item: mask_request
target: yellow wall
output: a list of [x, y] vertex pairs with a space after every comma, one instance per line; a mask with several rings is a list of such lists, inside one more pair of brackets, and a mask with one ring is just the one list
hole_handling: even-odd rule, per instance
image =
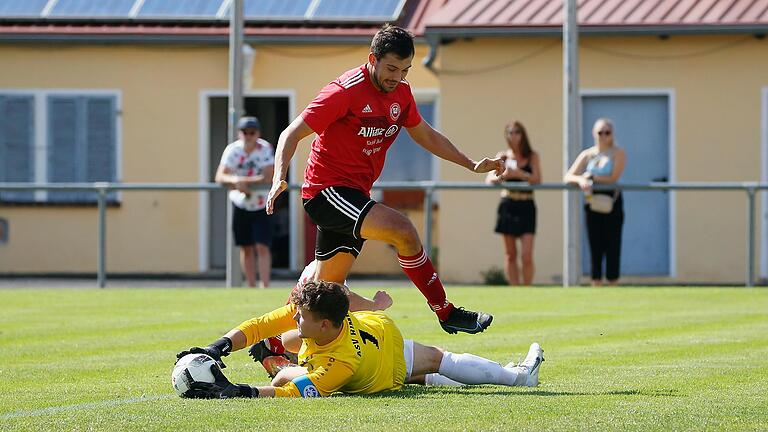
[[[651, 37], [582, 37], [580, 44], [580, 81], [582, 89], [629, 88], [669, 88], [674, 90], [675, 163], [676, 181], [758, 181], [760, 177], [760, 90], [768, 84], [768, 41], [742, 36], [674, 36], [667, 40]], [[441, 47], [441, 117], [444, 132], [473, 157], [492, 155], [503, 147], [502, 128], [508, 119], [517, 118], [526, 125], [534, 148], [541, 153], [544, 182], [562, 181], [562, 48], [558, 40], [542, 38], [503, 38], [462, 41]], [[676, 211], [677, 274], [680, 281], [743, 282], [746, 254], [746, 201], [744, 192], [715, 193], [677, 192]], [[497, 195], [492, 192], [441, 192], [440, 266], [445, 280], [478, 282], [480, 271], [504, 264], [501, 240], [492, 232]], [[538, 226], [535, 249], [536, 283], [553, 283], [562, 275], [562, 193], [541, 191], [537, 192]], [[441, 166], [442, 180], [481, 181], [480, 177], [444, 162]], [[471, 260], [467, 258], [466, 248], [449, 246], [475, 244]], [[472, 230], [457, 229], [469, 225], [477, 227]]]
[[[210, 47], [196, 46], [173, 47], [149, 45], [135, 46], [0, 45], [0, 89], [77, 89], [118, 90], [122, 99], [122, 182], [199, 182], [198, 128], [201, 92], [207, 90], [227, 91], [228, 52], [225, 46]], [[197, 192], [124, 192], [120, 207], [109, 207], [107, 222], [107, 270], [114, 272], [196, 272], [198, 268], [199, 240], [198, 197]], [[96, 267], [96, 207], [30, 206], [0, 207], [0, 216], [9, 220], [9, 243], [0, 246], [0, 272], [93, 272]], [[364, 45], [302, 47], [256, 46], [251, 91], [264, 91], [277, 89], [294, 91], [295, 97], [294, 114], [298, 114], [320, 88], [346, 70], [365, 62], [369, 50]], [[438, 81], [417, 61], [427, 53], [425, 47], [419, 47], [410, 78], [415, 88], [436, 88]], [[386, 247], [366, 251], [371, 257], [370, 264], [361, 263], [358, 270], [376, 272], [376, 254], [389, 254]], [[309, 140], [300, 145], [296, 156], [298, 173], [303, 172]]]
[[[760, 93], [768, 83], [768, 41], [740, 36], [674, 36], [667, 40], [651, 37], [613, 38], [582, 37], [580, 75], [582, 88], [670, 88], [674, 90], [675, 169], [677, 181], [754, 181], [760, 178]], [[122, 98], [122, 180], [126, 182], [198, 182], [198, 124], [201, 91], [227, 89], [227, 47], [1, 45], [0, 89], [91, 89], [118, 90]], [[427, 49], [420, 45], [409, 80], [415, 88], [440, 88], [439, 124], [448, 137], [473, 158], [492, 155], [503, 148], [502, 127], [512, 117], [525, 122], [535, 148], [542, 154], [544, 182], [559, 182], [562, 177], [561, 45], [555, 38], [501, 38], [460, 41], [440, 47], [439, 64], [443, 71], [437, 78], [419, 64]], [[193, 192], [124, 192], [121, 206], [108, 209], [108, 270], [115, 272], [195, 272], [198, 268], [198, 195]], [[0, 216], [10, 221], [9, 244], [0, 245], [0, 272], [92, 272], [96, 264], [96, 207], [0, 207]], [[745, 252], [745, 200], [743, 194], [688, 192], [676, 196], [677, 273], [681, 281], [743, 281]], [[436, 231], [442, 277], [447, 281], [478, 282], [481, 271], [503, 264], [500, 240], [492, 231], [498, 195], [493, 192], [440, 192], [440, 229]], [[256, 46], [251, 91], [288, 90], [295, 94], [294, 114], [298, 114], [322, 86], [344, 71], [365, 61], [368, 50], [365, 46], [280, 46]], [[561, 193], [537, 192], [539, 215], [536, 245], [537, 283], [552, 283], [560, 278], [562, 257]], [[399, 272], [391, 249], [371, 241], [353, 270], [366, 273]], [[440, 165], [440, 180], [483, 181], [481, 177], [445, 162]], [[308, 152], [309, 138], [296, 151], [297, 173], [302, 173]], [[421, 212], [408, 215], [421, 228]], [[474, 245], [469, 259], [466, 248], [458, 245]]]

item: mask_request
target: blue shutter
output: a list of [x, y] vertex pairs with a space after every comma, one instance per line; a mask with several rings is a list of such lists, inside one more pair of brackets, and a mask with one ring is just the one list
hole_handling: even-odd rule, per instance
[[[114, 181], [116, 176], [116, 97], [93, 96], [50, 96], [48, 102], [48, 135], [49, 139], [48, 150], [48, 179], [52, 182], [83, 182]], [[49, 192], [49, 200], [57, 202], [94, 202], [97, 196], [92, 192]], [[115, 198], [115, 194], [110, 194], [111, 199]]]
[[[48, 138], [47, 155], [48, 181], [65, 183], [83, 181], [85, 180], [78, 177], [78, 160], [82, 159], [81, 153], [82, 133], [83, 127], [78, 108], [81, 104], [81, 98], [73, 96], [49, 96], [48, 101]], [[61, 192], [49, 191], [47, 200], [55, 202], [76, 202], [79, 198], [80, 192]]]
[[[30, 95], [0, 95], [0, 181], [9, 182], [34, 182], [34, 98]], [[0, 192], [0, 201], [27, 202], [34, 201], [34, 191], [24, 191], [22, 192]]]
[[[116, 178], [116, 103], [115, 97], [91, 97], [86, 99], [86, 119], [87, 123], [86, 138], [86, 181], [91, 182], [114, 182]], [[115, 192], [110, 192], [109, 200], [116, 200]]]

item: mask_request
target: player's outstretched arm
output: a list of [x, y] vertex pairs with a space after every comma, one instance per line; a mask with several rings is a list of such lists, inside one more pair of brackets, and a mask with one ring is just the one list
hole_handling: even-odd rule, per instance
[[189, 354], [205, 354], [213, 358], [222, 369], [226, 367], [221, 358], [229, 355], [232, 351], [236, 351], [245, 347], [246, 343], [246, 335], [236, 327], [222, 337], [205, 347], [192, 347], [187, 350], [183, 350], [176, 355], [177, 360]]
[[274, 210], [274, 204], [275, 200], [280, 193], [286, 189], [288, 185], [285, 179], [292, 158], [300, 140], [314, 132], [304, 121], [302, 117], [298, 116], [279, 136], [275, 157], [274, 171], [272, 181], [272, 186], [267, 199], [267, 205], [266, 210], [268, 214], [272, 214]]
[[471, 159], [462, 152], [446, 137], [431, 127], [427, 122], [422, 120], [417, 126], [407, 129], [410, 136], [421, 146], [433, 154], [441, 158], [449, 161], [466, 168], [476, 173], [483, 173], [495, 171], [496, 175], [500, 175], [504, 170], [504, 164], [502, 158], [484, 158], [478, 162]]

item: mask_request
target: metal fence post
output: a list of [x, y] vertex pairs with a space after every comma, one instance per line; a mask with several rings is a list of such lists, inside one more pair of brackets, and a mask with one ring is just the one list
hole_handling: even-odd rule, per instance
[[746, 190], [748, 198], [747, 236], [747, 262], [746, 287], [754, 287], [754, 269], [755, 247], [754, 243], [755, 225], [755, 186], [747, 186]]
[[106, 252], [106, 210], [107, 186], [103, 185], [98, 185], [98, 241], [97, 264], [97, 283], [100, 288], [104, 288], [106, 284], [105, 258]]
[[433, 196], [434, 188], [433, 186], [429, 186], [424, 189], [425, 193], [424, 198], [424, 247], [426, 256], [432, 259], [431, 252], [432, 254], [432, 229], [433, 231], [432, 222]]

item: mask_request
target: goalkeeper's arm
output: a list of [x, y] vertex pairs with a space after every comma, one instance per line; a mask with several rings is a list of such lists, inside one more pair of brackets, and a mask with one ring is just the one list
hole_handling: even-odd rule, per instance
[[209, 355], [217, 361], [221, 367], [225, 367], [221, 361], [221, 356], [227, 356], [231, 352], [242, 349], [267, 337], [275, 336], [297, 327], [293, 317], [296, 308], [292, 303], [263, 315], [244, 322], [231, 330], [222, 337], [205, 347], [193, 347], [177, 354], [178, 359], [190, 353], [196, 354], [200, 353]]

